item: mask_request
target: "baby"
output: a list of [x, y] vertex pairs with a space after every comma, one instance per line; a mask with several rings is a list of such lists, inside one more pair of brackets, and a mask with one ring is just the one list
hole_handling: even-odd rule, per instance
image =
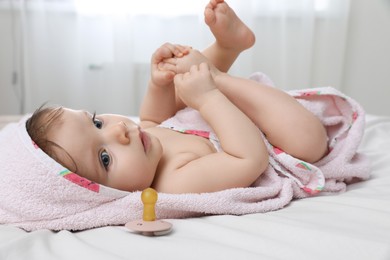
[[[281, 90], [261, 84], [252, 80], [232, 76], [226, 73], [240, 53], [253, 45], [255, 41], [254, 33], [238, 18], [233, 10], [222, 0], [211, 0], [205, 8], [205, 22], [210, 28], [216, 40], [213, 44], [201, 53], [186, 46], [166, 43], [154, 52], [151, 62], [151, 78], [146, 95], [140, 110], [140, 123], [136, 124], [127, 117], [119, 115], [107, 114], [95, 115], [86, 111], [63, 108], [39, 108], [26, 123], [27, 131], [36, 144], [49, 155], [70, 170], [92, 181], [117, 189], [129, 191], [142, 190], [148, 187], [154, 187], [158, 192], [175, 193], [193, 193], [210, 192], [233, 188], [250, 186], [268, 167], [268, 154], [262, 135], [274, 146], [299, 159], [312, 163], [321, 159], [327, 152], [327, 137], [325, 129], [319, 120], [292, 97]], [[204, 119], [204, 128], [183, 125], [179, 123], [188, 118]], [[305, 139], [298, 138], [305, 135]]]

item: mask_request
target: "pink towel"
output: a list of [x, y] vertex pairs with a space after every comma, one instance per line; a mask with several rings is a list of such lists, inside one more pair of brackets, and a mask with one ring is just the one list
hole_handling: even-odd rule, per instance
[[[305, 107], [317, 115], [328, 130], [330, 153], [314, 165], [295, 159], [267, 142], [270, 159], [270, 166], [251, 187], [225, 190], [219, 192], [196, 194], [160, 194], [156, 207], [157, 218], [178, 218], [193, 217], [214, 214], [231, 214], [238, 215], [271, 211], [283, 208], [293, 199], [312, 196], [318, 193], [338, 193], [346, 190], [346, 185], [352, 182], [369, 178], [369, 164], [366, 157], [356, 152], [364, 131], [364, 111], [358, 103], [332, 88], [318, 88], [291, 92]], [[10, 124], [0, 131], [0, 223], [19, 227], [29, 231], [38, 229], [67, 230], [80, 230], [109, 225], [122, 225], [131, 220], [138, 219], [142, 217], [142, 203], [140, 199], [140, 192], [126, 192], [113, 189], [91, 182], [71, 172], [60, 165], [35, 146], [25, 129], [26, 117], [17, 123]], [[256, 74], [252, 79], [261, 79], [261, 74]]]

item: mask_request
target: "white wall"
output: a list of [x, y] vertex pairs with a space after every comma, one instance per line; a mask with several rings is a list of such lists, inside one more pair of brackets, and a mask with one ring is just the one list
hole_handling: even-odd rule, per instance
[[343, 91], [360, 102], [366, 110], [367, 113], [385, 115], [390, 115], [390, 11], [390, 0], [352, 0], [347, 45], [346, 60], [344, 67]]

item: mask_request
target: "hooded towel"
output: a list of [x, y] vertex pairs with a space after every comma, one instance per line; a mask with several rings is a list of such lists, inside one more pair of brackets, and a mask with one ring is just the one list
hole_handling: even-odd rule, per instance
[[[285, 153], [265, 140], [270, 157], [270, 163], [267, 169], [251, 187], [230, 189], [217, 192], [196, 194], [160, 194], [156, 207], [157, 218], [182, 218], [218, 214], [231, 214], [238, 215], [271, 211], [283, 208], [293, 199], [308, 197], [320, 193], [338, 193], [346, 190], [346, 185], [352, 182], [369, 178], [369, 163], [365, 156], [357, 152], [364, 130], [365, 115], [361, 105], [333, 88], [322, 88], [292, 91], [289, 93], [319, 118], [327, 130], [329, 141], [329, 153], [317, 163], [313, 164], [301, 161]], [[66, 169], [51, 158], [35, 145], [26, 131], [25, 123], [28, 117], [26, 116], [17, 123], [11, 123], [0, 131], [0, 223], [15, 226], [29, 231], [40, 229], [63, 230], [81, 230], [110, 225], [122, 225], [130, 221], [141, 218], [143, 207], [140, 197], [140, 192], [125, 192], [94, 183]], [[263, 74], [253, 74], [252, 79], [272, 84]]]

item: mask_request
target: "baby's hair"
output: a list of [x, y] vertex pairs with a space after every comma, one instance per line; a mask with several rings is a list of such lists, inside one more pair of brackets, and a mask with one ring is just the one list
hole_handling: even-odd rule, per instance
[[[74, 160], [69, 154], [66, 150], [56, 143], [50, 140], [50, 132], [55, 131], [55, 127], [62, 123], [61, 121], [61, 117], [64, 111], [62, 107], [46, 107], [44, 103], [43, 105], [36, 109], [30, 118], [26, 122], [26, 129], [29, 135], [36, 145], [56, 161], [73, 172], [77, 173], [77, 165]], [[68, 158], [68, 160], [64, 160], [64, 156]]]

